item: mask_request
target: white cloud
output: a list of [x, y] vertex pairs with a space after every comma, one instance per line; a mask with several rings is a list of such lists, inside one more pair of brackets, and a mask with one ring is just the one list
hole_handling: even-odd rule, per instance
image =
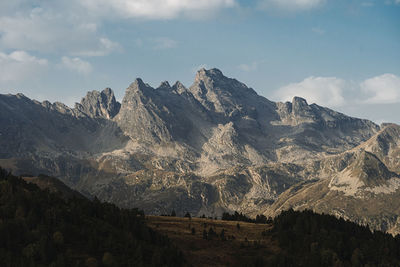
[[28, 79], [36, 75], [46, 68], [49, 62], [45, 59], [41, 59], [31, 55], [27, 52], [18, 50], [11, 53], [7, 54], [0, 52], [0, 64], [1, 68], [0, 75], [0, 82], [12, 82], [24, 80]]
[[99, 40], [97, 44], [97, 48], [92, 49], [73, 52], [71, 54], [75, 55], [92, 57], [95, 56], [104, 56], [109, 54], [115, 51], [121, 50], [121, 45], [120, 47], [119, 43], [115, 42], [112, 41], [107, 38], [99, 38]]
[[291, 101], [294, 96], [299, 96], [305, 98], [308, 102], [330, 107], [343, 107], [351, 105], [363, 106], [367, 106], [371, 104], [391, 104], [400, 103], [400, 77], [389, 73], [367, 79], [359, 83], [348, 81], [334, 77], [309, 77], [298, 83], [292, 83], [277, 90], [273, 93], [272, 98], [282, 101]]
[[249, 64], [241, 64], [237, 67], [241, 70], [245, 72], [249, 72], [254, 71], [258, 69], [258, 62], [253, 62]]
[[[53, 1], [31, 0], [14, 0], [10, 1], [0, 1], [0, 51], [19, 50], [32, 51], [56, 55], [63, 55], [83, 57], [104, 56], [122, 49], [121, 45], [102, 33], [102, 24], [110, 20], [131, 19], [173, 19], [183, 17], [207, 17], [222, 9], [236, 6], [236, 0], [63, 0]], [[161, 38], [148, 45], [156, 49], [162, 49], [171, 48], [177, 45], [176, 41], [166, 38]]]
[[104, 16], [113, 13], [126, 18], [164, 19], [172, 19], [184, 15], [200, 13], [204, 15], [222, 8], [228, 8], [236, 5], [235, 0], [112, 0], [114, 1], [106, 0], [82, 0], [79, 2], [92, 13], [100, 16]]
[[291, 101], [294, 96], [299, 96], [305, 98], [310, 103], [316, 103], [320, 105], [332, 107], [342, 106], [345, 102], [343, 95], [343, 91], [346, 87], [346, 83], [344, 80], [333, 77], [309, 77], [302, 81], [302, 82], [290, 84], [279, 89], [274, 93], [274, 98], [280, 101]]
[[400, 103], [400, 77], [393, 74], [385, 74], [368, 79], [361, 83], [360, 87], [362, 92], [368, 97], [362, 102], [373, 104], [379, 104]]
[[62, 63], [62, 67], [63, 66], [68, 69], [79, 73], [82, 74], [86, 75], [93, 71], [92, 70], [92, 65], [88, 62], [81, 59], [77, 57], [73, 58], [70, 58], [65, 56], [61, 58]]
[[91, 21], [87, 21], [85, 16], [78, 12], [72, 12], [73, 8], [67, 12], [60, 7], [53, 8], [48, 7], [46, 8], [35, 8], [31, 10], [23, 10], [4, 16], [0, 16], [0, 48], [7, 49], [15, 49], [55, 53], [60, 52], [64, 54], [94, 56], [100, 56], [108, 54], [120, 48], [118, 44], [100, 35], [98, 31], [96, 22]]
[[385, 4], [389, 5], [393, 4], [398, 5], [400, 5], [400, 0], [386, 0], [385, 3]]
[[161, 50], [174, 48], [178, 45], [177, 41], [174, 40], [167, 37], [160, 37], [152, 40], [153, 45], [153, 49], [157, 50]]
[[374, 5], [374, 3], [372, 2], [363, 2], [360, 4], [364, 7], [373, 7]]
[[264, 9], [276, 8], [277, 9], [294, 12], [292, 11], [300, 11], [312, 9], [317, 7], [320, 6], [326, 2], [326, 0], [262, 0], [259, 2], [259, 6]]

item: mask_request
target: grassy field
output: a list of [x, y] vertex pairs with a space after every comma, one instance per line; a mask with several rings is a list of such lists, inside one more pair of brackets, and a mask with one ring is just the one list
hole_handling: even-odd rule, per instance
[[[159, 232], [167, 235], [181, 250], [191, 265], [196, 266], [230, 266], [257, 265], [257, 263], [265, 262], [269, 257], [278, 253], [279, 249], [276, 241], [273, 241], [270, 234], [263, 234], [264, 231], [268, 231], [272, 226], [268, 224], [258, 224], [242, 222], [217, 220], [200, 218], [189, 218], [154, 216], [146, 216], [147, 225]], [[207, 232], [207, 239], [205, 239], [203, 231]], [[223, 230], [223, 236], [220, 235]], [[214, 232], [217, 234], [208, 234]]]

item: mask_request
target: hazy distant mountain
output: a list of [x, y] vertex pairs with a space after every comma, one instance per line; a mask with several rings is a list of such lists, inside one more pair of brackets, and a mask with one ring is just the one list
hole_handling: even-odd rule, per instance
[[[231, 211], [236, 210], [252, 215], [263, 209], [267, 215], [288, 206], [317, 208], [325, 202], [323, 211], [361, 221], [371, 215], [380, 220], [380, 211], [362, 212], [363, 203], [358, 196], [370, 195], [383, 205], [388, 198], [396, 196], [398, 174], [400, 170], [399, 129], [397, 125], [389, 125], [382, 128], [370, 121], [354, 118], [314, 104], [310, 105], [303, 98], [295, 97], [292, 102], [276, 103], [258, 95], [255, 91], [237, 80], [225, 77], [218, 69], [201, 70], [197, 73], [193, 85], [187, 88], [178, 81], [173, 86], [164, 81], [156, 90], [138, 78], [127, 88], [122, 103], [117, 102], [111, 89], [90, 92], [72, 109], [60, 103], [38, 102], [20, 95], [0, 95], [0, 165], [17, 173], [46, 174], [58, 177], [70, 186], [86, 194], [91, 194], [125, 207], [140, 207], [151, 213], [168, 213], [174, 208], [180, 215], [188, 211], [194, 214], [210, 214], [217, 215], [226, 210]], [[356, 199], [361, 211], [350, 215], [350, 211], [333, 207], [321, 192], [340, 195], [343, 206], [350, 199]], [[317, 185], [322, 191], [303, 206], [300, 192]], [[391, 208], [395, 221], [400, 213]]]

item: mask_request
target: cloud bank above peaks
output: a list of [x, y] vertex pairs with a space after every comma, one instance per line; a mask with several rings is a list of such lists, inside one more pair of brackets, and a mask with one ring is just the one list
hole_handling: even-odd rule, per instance
[[368, 96], [363, 102], [373, 104], [385, 104], [400, 103], [400, 77], [393, 74], [384, 74], [379, 76], [368, 79], [361, 83], [360, 88], [363, 93]]
[[345, 99], [343, 93], [345, 89], [346, 83], [344, 80], [338, 78], [332, 77], [315, 77], [311, 76], [298, 83], [292, 83], [279, 89], [274, 93], [273, 97], [281, 101], [291, 101], [294, 96], [299, 96], [305, 98], [310, 103], [316, 103], [321, 105], [325, 105], [331, 107], [335, 107], [343, 105], [345, 103]]
[[40, 72], [47, 68], [48, 64], [48, 60], [35, 57], [24, 51], [15, 51], [9, 54], [3, 53], [0, 52], [0, 66], [2, 66], [2, 70], [0, 72], [0, 82], [14, 82], [31, 78], [36, 75]]
[[299, 96], [305, 98], [310, 103], [315, 103], [319, 105], [335, 108], [353, 104], [357, 105], [380, 104], [387, 104], [400, 103], [400, 77], [393, 74], [384, 74], [379, 76], [373, 77], [359, 83], [348, 81], [334, 77], [309, 77], [300, 82], [287, 85], [278, 89], [272, 94], [272, 98], [281, 101], [291, 101], [294, 96]]
[[120, 45], [99, 34], [96, 22], [85, 20], [83, 16], [75, 15], [71, 15], [70, 13], [48, 7], [49, 8], [34, 8], [31, 10], [20, 11], [10, 15], [0, 16], [0, 48], [7, 49], [37, 51], [48, 53], [64, 53], [72, 55], [97, 56], [104, 56], [116, 50], [120, 49]]

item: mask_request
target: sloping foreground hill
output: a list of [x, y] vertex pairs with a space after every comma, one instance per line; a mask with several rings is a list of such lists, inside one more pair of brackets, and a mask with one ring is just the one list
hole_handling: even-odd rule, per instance
[[92, 201], [82, 198], [73, 197], [68, 199], [60, 196], [61, 192], [53, 193], [47, 190], [43, 191], [37, 185], [27, 182], [0, 169], [0, 266], [143, 266], [181, 266], [185, 265], [182, 255], [166, 237], [155, 232], [145, 225], [143, 213], [135, 209], [131, 210], [122, 210], [112, 204], [101, 203], [97, 200]]
[[[42, 190], [34, 184], [27, 182], [0, 169], [0, 266], [7, 266], [195, 266], [400, 266], [400, 237], [378, 232], [371, 232], [368, 228], [328, 215], [319, 215], [309, 211], [285, 211], [268, 224], [259, 224], [243, 222], [205, 219], [149, 216], [145, 218], [137, 209], [129, 210], [120, 209], [111, 204], [101, 203], [96, 199], [92, 201], [79, 197], [64, 197], [60, 191], [53, 193], [48, 190]], [[249, 219], [239, 215], [239, 219]]]
[[22, 176], [23, 180], [29, 183], [32, 183], [36, 185], [41, 189], [44, 190], [48, 189], [47, 190], [53, 193], [60, 193], [62, 197], [66, 199], [77, 198], [86, 198], [80, 193], [70, 188], [58, 179], [53, 177], [41, 174], [36, 177], [34, 176]]
[[151, 216], [146, 217], [148, 225], [157, 231], [166, 234], [182, 251], [188, 262], [194, 266], [319, 266], [400, 266], [400, 236], [394, 237], [379, 231], [371, 232], [368, 228], [328, 215], [322, 215], [307, 211], [302, 212], [290, 210], [283, 212], [268, 224], [259, 224], [240, 221], [230, 221], [196, 218], [186, 218]]

